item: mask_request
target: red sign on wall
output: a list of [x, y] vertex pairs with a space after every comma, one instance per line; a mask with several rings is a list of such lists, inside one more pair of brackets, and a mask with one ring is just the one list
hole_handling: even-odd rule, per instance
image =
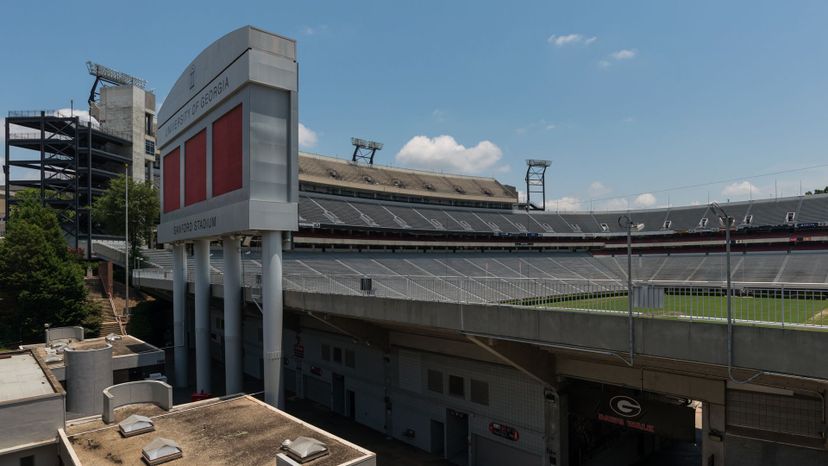
[[163, 161], [163, 169], [165, 174], [163, 184], [163, 209], [165, 213], [177, 210], [180, 206], [180, 149], [177, 147], [164, 156]]
[[514, 441], [519, 441], [519, 432], [513, 428], [499, 423], [491, 422], [489, 425], [489, 431], [494, 435]]

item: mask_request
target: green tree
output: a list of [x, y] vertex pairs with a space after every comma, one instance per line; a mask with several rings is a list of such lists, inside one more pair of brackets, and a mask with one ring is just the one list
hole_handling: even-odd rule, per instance
[[42, 206], [36, 198], [23, 196], [13, 208], [6, 230], [5, 239], [0, 242], [0, 287], [10, 299], [10, 306], [14, 309], [12, 322], [5, 318], [3, 323], [17, 328], [20, 340], [24, 342], [38, 341], [42, 339], [45, 323], [54, 326], [82, 325], [92, 332], [98, 332], [100, 325], [100, 311], [87, 298], [87, 290], [84, 283], [84, 269], [78, 258], [70, 254], [61, 232], [56, 214], [52, 209]]
[[125, 189], [128, 182], [129, 212], [129, 239], [133, 253], [136, 254], [141, 245], [150, 240], [153, 227], [159, 222], [160, 206], [158, 192], [151, 183], [138, 181], [121, 175], [111, 181], [107, 190], [95, 200], [93, 207], [93, 220], [103, 225], [108, 233], [116, 235], [123, 235], [125, 224]]

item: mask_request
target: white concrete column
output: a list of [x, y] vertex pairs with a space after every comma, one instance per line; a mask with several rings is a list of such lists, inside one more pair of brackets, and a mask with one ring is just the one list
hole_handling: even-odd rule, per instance
[[725, 419], [726, 409], [725, 405], [702, 402], [702, 464], [706, 464], [725, 465], [725, 441], [724, 437], [726, 428], [726, 424]]
[[545, 444], [547, 453], [543, 460], [543, 466], [555, 465], [560, 466], [569, 464], [568, 457], [568, 398], [565, 392], [558, 391], [552, 387], [545, 387], [544, 392], [545, 441]]
[[187, 264], [185, 244], [177, 243], [173, 245], [173, 313], [174, 361], [175, 387], [186, 387], [188, 383], [188, 351], [186, 315], [187, 282], [186, 278]]
[[282, 232], [276, 231], [263, 232], [262, 239], [262, 288], [261, 292], [263, 313], [263, 342], [264, 382], [265, 402], [280, 409], [284, 409], [284, 392], [282, 386], [282, 337], [283, 315], [282, 278]]
[[210, 241], [206, 239], [199, 239], [194, 242], [195, 272], [194, 276], [195, 288], [195, 326], [196, 360], [196, 391], [210, 393], [210, 382], [211, 378], [210, 369], [210, 331], [209, 312], [210, 290], [210, 271], [209, 248]]
[[226, 395], [243, 392], [242, 349], [242, 314], [241, 305], [242, 273], [240, 243], [240, 239], [232, 237], [222, 237], [224, 261], [224, 340], [225, 362]]

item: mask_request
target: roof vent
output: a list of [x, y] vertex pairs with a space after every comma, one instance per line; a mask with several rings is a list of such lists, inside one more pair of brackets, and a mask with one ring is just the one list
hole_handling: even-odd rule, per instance
[[435, 189], [433, 185], [434, 184], [429, 183], [425, 183], [424, 186], [425, 189], [429, 191], [434, 191]]
[[456, 185], [455, 184], [454, 189], [457, 193], [464, 194], [466, 193], [465, 189], [460, 186]]
[[396, 178], [395, 178], [393, 179], [392, 180], [392, 185], [398, 188], [404, 188], [405, 186], [405, 184], [400, 180]]
[[58, 352], [62, 352], [65, 347], [69, 346], [71, 340], [67, 339], [56, 339], [51, 341], [48, 345], [48, 347], [57, 350]]
[[122, 339], [122, 337], [121, 335], [117, 335], [113, 333], [109, 333], [105, 338], [106, 341], [110, 343]]
[[365, 175], [364, 177], [363, 175], [363, 179], [366, 183], [373, 184], [375, 183], [375, 181], [373, 177], [369, 175]]
[[301, 436], [292, 441], [286, 439], [282, 444], [281, 448], [286, 451], [287, 455], [292, 459], [300, 463], [305, 463], [329, 454], [328, 448], [324, 443], [312, 438]]
[[340, 179], [341, 177], [337, 170], [332, 168], [327, 170], [329, 171], [328, 172], [329, 176], [335, 179]]
[[136, 414], [133, 414], [119, 423], [119, 429], [123, 437], [129, 437], [153, 431], [155, 430], [153, 421], [148, 417]]
[[158, 437], [146, 445], [142, 450], [142, 456], [144, 460], [148, 465], [152, 466], [164, 463], [176, 459], [181, 458], [183, 454], [181, 447], [174, 441], [164, 438]]
[[484, 187], [483, 189], [482, 187], [482, 192], [487, 196], [493, 196], [493, 192], [489, 189]]

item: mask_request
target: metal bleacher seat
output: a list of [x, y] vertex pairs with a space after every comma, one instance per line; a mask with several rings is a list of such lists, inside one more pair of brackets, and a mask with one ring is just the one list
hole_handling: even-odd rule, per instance
[[[678, 231], [685, 231], [697, 229], [699, 228], [700, 221], [706, 214], [708, 207], [704, 206], [682, 207], [669, 209], [667, 216], [667, 220], [671, 222], [671, 230]], [[709, 219], [709, 225], [712, 227], [714, 223], [713, 219]], [[715, 223], [717, 228], [719, 223]]]
[[808, 195], [803, 198], [796, 220], [799, 223], [811, 223], [828, 222], [828, 195]]
[[[765, 201], [754, 201], [751, 211], [753, 218], [752, 225], [757, 226], [765, 226], [786, 225], [786, 214], [789, 212], [797, 212], [802, 198], [794, 198], [792, 199], [785, 199]], [[794, 217], [794, 222], [798, 220]]]

